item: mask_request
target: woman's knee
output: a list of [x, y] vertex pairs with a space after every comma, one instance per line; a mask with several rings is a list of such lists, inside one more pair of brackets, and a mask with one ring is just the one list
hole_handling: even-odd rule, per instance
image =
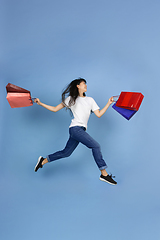
[[101, 147], [99, 143], [95, 141], [94, 144], [91, 145], [90, 148], [95, 149], [99, 149], [100, 151]]
[[63, 154], [64, 159], [65, 157], [69, 157], [72, 153], [72, 151], [68, 151], [64, 149], [62, 152]]

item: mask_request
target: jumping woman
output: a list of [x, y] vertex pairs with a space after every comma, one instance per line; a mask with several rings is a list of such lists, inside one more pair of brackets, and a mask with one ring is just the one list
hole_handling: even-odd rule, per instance
[[74, 118], [73, 118], [69, 127], [69, 135], [70, 133], [69, 139], [64, 149], [49, 155], [44, 159], [41, 155], [38, 159], [38, 161], [35, 167], [35, 173], [40, 168], [42, 168], [44, 164], [63, 158], [69, 157], [76, 148], [80, 142], [89, 148], [92, 149], [92, 153], [96, 163], [100, 171], [101, 171], [100, 180], [107, 182], [113, 185], [117, 185], [117, 182], [113, 180], [112, 175], [109, 175], [106, 171], [107, 166], [102, 156], [100, 145], [86, 132], [87, 128], [87, 124], [92, 111], [99, 119], [103, 115], [112, 103], [114, 102], [113, 97], [109, 98], [108, 102], [103, 109], [100, 109], [92, 97], [87, 97], [85, 93], [87, 90], [86, 79], [80, 78], [72, 81], [67, 87], [62, 94], [62, 101], [59, 105], [55, 106], [50, 106], [43, 103], [37, 98], [34, 101], [39, 105], [51, 111], [56, 112], [64, 108], [65, 107], [71, 110]]

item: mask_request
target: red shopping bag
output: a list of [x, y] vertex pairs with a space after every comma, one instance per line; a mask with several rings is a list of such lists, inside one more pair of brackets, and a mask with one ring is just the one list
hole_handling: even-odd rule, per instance
[[8, 83], [8, 85], [6, 87], [7, 93], [7, 97], [6, 97], [12, 109], [13, 108], [23, 107], [32, 106], [33, 104], [33, 100], [32, 102], [30, 91], [27, 90], [17, 86], [10, 83]]
[[119, 107], [132, 110], [138, 111], [139, 108], [141, 104], [144, 97], [142, 93], [134, 92], [121, 92], [121, 93], [117, 101], [116, 106]]

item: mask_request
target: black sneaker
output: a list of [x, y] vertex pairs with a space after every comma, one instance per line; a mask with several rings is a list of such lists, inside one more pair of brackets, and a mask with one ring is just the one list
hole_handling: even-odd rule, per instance
[[38, 159], [38, 161], [35, 167], [34, 171], [37, 172], [39, 168], [42, 168], [43, 167], [42, 163], [44, 159], [41, 155]]
[[105, 176], [101, 175], [100, 178], [100, 180], [106, 182], [110, 184], [115, 185], [118, 183], [112, 179], [113, 176], [111, 175], [113, 174]]

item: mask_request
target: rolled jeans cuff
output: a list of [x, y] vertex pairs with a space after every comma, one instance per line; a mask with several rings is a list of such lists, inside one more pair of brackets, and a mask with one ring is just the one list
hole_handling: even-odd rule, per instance
[[106, 164], [105, 166], [98, 168], [101, 170], [103, 170], [107, 168], [108, 166]]
[[50, 161], [51, 163], [49, 156], [47, 155], [46, 157], [49, 163]]

